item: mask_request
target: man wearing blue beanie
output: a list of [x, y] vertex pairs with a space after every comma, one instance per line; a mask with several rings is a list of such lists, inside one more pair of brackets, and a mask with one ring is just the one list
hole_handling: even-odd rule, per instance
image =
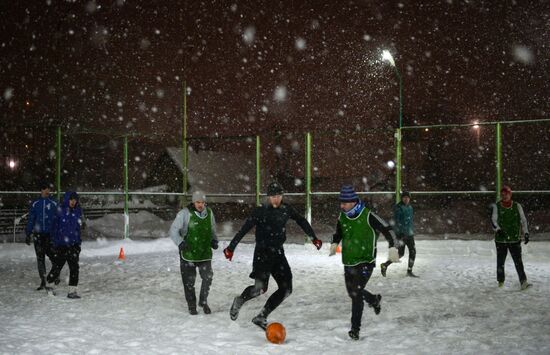
[[344, 265], [345, 282], [348, 294], [352, 301], [351, 329], [348, 333], [351, 339], [358, 341], [364, 302], [374, 309], [375, 314], [379, 314], [381, 310], [381, 295], [371, 293], [365, 289], [375, 267], [376, 259], [376, 246], [378, 233], [382, 232], [392, 247], [395, 237], [390, 225], [364, 205], [351, 185], [343, 185], [339, 197], [341, 210], [338, 220], [335, 233], [332, 238], [330, 256], [335, 255], [338, 244], [342, 241], [342, 261]]

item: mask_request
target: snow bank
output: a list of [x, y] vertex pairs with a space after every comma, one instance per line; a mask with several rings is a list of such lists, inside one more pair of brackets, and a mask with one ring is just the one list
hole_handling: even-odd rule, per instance
[[[137, 213], [129, 213], [130, 225], [129, 233], [131, 238], [157, 238], [166, 237], [172, 221], [165, 221], [150, 212], [144, 211], [140, 211]], [[103, 236], [113, 238], [122, 238], [124, 235], [124, 214], [109, 214], [97, 219], [87, 220], [88, 235], [95, 236]]]

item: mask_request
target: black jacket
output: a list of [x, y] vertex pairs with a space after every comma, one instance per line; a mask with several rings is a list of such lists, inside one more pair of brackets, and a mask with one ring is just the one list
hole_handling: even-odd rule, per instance
[[302, 216], [291, 206], [283, 202], [278, 208], [274, 208], [269, 204], [265, 204], [255, 208], [232, 240], [228, 248], [234, 250], [245, 234], [255, 226], [256, 228], [255, 234], [256, 248], [272, 248], [277, 249], [282, 248], [283, 244], [286, 240], [286, 224], [289, 219], [293, 219], [312, 240], [316, 239], [315, 233], [307, 220]]

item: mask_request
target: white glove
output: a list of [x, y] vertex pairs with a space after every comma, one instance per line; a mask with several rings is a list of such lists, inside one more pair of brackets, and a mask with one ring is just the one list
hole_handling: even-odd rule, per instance
[[336, 243], [332, 243], [330, 247], [329, 257], [330, 256], [331, 256], [335, 255], [337, 250], [338, 244]]
[[398, 249], [394, 247], [392, 247], [388, 249], [388, 259], [392, 262], [399, 262], [399, 256]]

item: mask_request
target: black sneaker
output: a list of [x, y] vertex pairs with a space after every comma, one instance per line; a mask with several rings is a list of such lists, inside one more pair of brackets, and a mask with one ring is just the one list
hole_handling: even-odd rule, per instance
[[382, 296], [379, 294], [377, 294], [376, 296], [375, 294], [376, 300], [373, 304], [369, 304], [369, 307], [372, 307], [376, 315], [380, 314], [381, 310], [381, 304], [380, 304]]
[[37, 291], [42, 290], [46, 288], [46, 282], [44, 281], [42, 281], [39, 287], [36, 289]]
[[381, 270], [381, 273], [383, 277], [386, 277], [386, 273], [387, 267], [383, 262], [380, 266]]
[[208, 305], [209, 304], [206, 304], [202, 305], [203, 312], [206, 314], [211, 314], [211, 310]]
[[80, 299], [81, 297], [75, 292], [70, 292], [72, 293], [68, 293], [67, 298], [74, 299]]
[[353, 340], [359, 340], [359, 330], [355, 330], [353, 329], [348, 332], [349, 337]]
[[418, 276], [413, 273], [412, 270], [408, 270], [407, 272], [407, 276], [412, 277], [413, 277], [417, 278]]
[[238, 297], [235, 297], [232, 305], [230, 311], [230, 316], [231, 320], [235, 321], [238, 317], [240, 309], [244, 303], [244, 302], [240, 296], [236, 296]]
[[264, 330], [266, 330], [267, 326], [267, 321], [266, 317], [260, 314], [258, 315], [252, 319], [252, 323], [253, 323]]
[[197, 308], [189, 308], [189, 311], [190, 315], [197, 315], [198, 313], [196, 309]]

